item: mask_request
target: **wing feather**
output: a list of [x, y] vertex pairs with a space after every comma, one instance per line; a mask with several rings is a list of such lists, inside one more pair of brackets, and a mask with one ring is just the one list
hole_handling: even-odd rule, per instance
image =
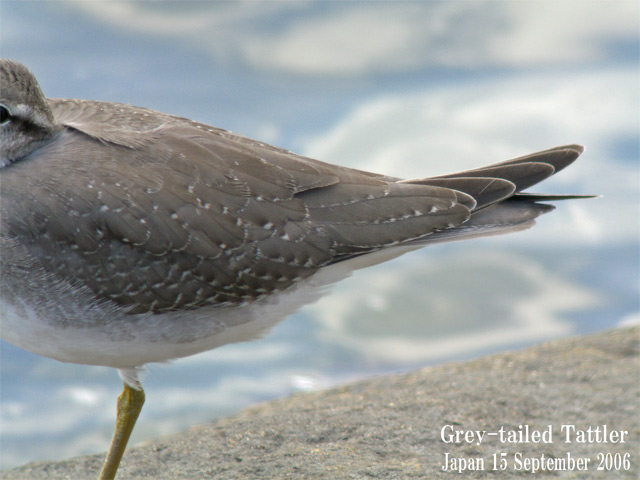
[[6, 234], [19, 236], [51, 274], [87, 286], [100, 298], [128, 307], [131, 313], [162, 312], [212, 305], [220, 306], [248, 302], [282, 289], [317, 272], [320, 267], [390, 246], [454, 237], [476, 230], [491, 231], [490, 223], [501, 217], [495, 209], [514, 194], [565, 167], [582, 151], [578, 146], [561, 147], [479, 169], [429, 179], [403, 180], [327, 164], [293, 154], [287, 151], [196, 122], [131, 106], [74, 100], [50, 100], [54, 113], [66, 130], [32, 157], [11, 166], [15, 174], [23, 175], [30, 191], [12, 196], [10, 181], [2, 185], [9, 197], [26, 199], [19, 205], [13, 205]]

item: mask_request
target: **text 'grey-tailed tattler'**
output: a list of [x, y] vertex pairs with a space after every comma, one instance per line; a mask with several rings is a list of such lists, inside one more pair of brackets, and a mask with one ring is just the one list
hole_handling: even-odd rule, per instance
[[537, 216], [555, 208], [538, 202], [585, 196], [521, 193], [572, 163], [584, 149], [577, 145], [562, 146], [481, 168], [437, 177], [407, 180], [328, 164], [187, 119], [124, 104], [72, 99], [46, 99], [30, 71], [18, 62], [0, 59], [0, 165], [2, 338], [24, 349], [65, 362], [117, 367], [125, 385], [119, 400], [115, 431], [100, 478], [113, 478], [145, 398], [137, 373], [144, 364], [188, 356], [230, 343], [258, 338], [277, 322], [324, 293], [324, 287], [348, 276], [353, 270], [382, 262], [427, 244], [527, 229]]

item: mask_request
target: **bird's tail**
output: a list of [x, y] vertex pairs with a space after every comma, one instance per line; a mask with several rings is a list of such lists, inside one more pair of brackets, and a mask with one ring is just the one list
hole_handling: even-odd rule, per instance
[[569, 195], [526, 193], [522, 191], [546, 179], [571, 164], [585, 149], [579, 145], [568, 145], [550, 149], [476, 169], [430, 178], [402, 181], [405, 183], [440, 186], [460, 191], [472, 197], [475, 202], [470, 220], [456, 227], [437, 232], [416, 242], [420, 244], [443, 242], [508, 233], [527, 229], [535, 224], [535, 218], [554, 209], [552, 205], [537, 203], [541, 202], [574, 199], [593, 198], [593, 195]]

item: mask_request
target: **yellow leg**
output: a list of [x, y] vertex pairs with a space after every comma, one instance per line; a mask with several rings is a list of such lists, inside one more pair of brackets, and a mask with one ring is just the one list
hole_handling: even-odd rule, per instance
[[122, 394], [118, 397], [116, 422], [114, 432], [108, 453], [98, 480], [110, 480], [114, 479], [119, 465], [132, 431], [136, 422], [145, 400], [145, 395], [142, 389], [136, 390], [125, 383]]

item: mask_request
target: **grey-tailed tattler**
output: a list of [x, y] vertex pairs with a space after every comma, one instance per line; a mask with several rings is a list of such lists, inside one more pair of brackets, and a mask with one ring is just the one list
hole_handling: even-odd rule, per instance
[[562, 146], [476, 169], [430, 178], [402, 179], [320, 162], [214, 127], [169, 114], [118, 103], [45, 97], [32, 73], [20, 63], [4, 59], [0, 61], [0, 165], [2, 338], [24, 349], [65, 362], [116, 367], [125, 385], [119, 400], [115, 431], [100, 477], [113, 479], [145, 397], [137, 374], [142, 365], [188, 356], [230, 343], [254, 339], [301, 306], [317, 299], [331, 285], [354, 270], [381, 262], [429, 244], [522, 230], [531, 226], [537, 216], [555, 208], [542, 202], [586, 196], [522, 193], [572, 163], [584, 150], [578, 145]]

